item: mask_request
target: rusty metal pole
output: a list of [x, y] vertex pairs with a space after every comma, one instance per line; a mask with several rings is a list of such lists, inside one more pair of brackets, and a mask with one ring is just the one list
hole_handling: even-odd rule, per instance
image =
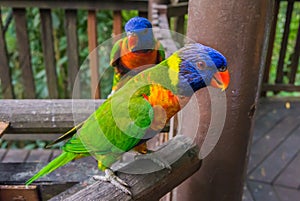
[[[201, 201], [237, 201], [242, 199], [242, 187], [246, 170], [247, 156], [253, 121], [253, 116], [256, 106], [262, 78], [263, 67], [268, 41], [268, 36], [273, 14], [273, 8], [274, 0], [236, 0], [232, 1], [216, 0], [190, 0], [189, 5], [189, 15], [187, 36], [195, 41], [211, 46], [219, 50], [227, 57], [231, 76], [231, 82], [229, 87], [226, 92], [227, 100], [227, 110], [225, 124], [220, 138], [213, 150], [203, 161], [203, 165], [198, 172], [182, 184], [177, 190], [176, 197], [178, 201], [194, 200]], [[201, 147], [209, 126], [211, 114], [208, 110], [210, 106], [209, 96], [207, 90], [200, 90], [197, 95], [200, 100], [200, 126], [197, 133], [196, 141]], [[184, 135], [193, 132], [187, 125], [183, 130]], [[192, 114], [184, 114], [184, 121], [193, 119]]]

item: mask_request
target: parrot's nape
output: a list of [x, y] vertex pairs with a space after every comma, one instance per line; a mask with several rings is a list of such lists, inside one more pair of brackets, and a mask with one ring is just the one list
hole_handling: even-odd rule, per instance
[[227, 88], [230, 80], [225, 57], [219, 52], [212, 48], [196, 43], [185, 46], [157, 65], [142, 72], [135, 76], [103, 103], [83, 124], [68, 132], [60, 138], [56, 142], [70, 138], [64, 145], [62, 154], [56, 158], [26, 182], [26, 185], [64, 165], [74, 159], [91, 155], [95, 157], [98, 162], [99, 169], [105, 172], [105, 176], [96, 176], [95, 178], [110, 182], [125, 193], [131, 194], [128, 184], [116, 176], [110, 168], [112, 164], [118, 160], [123, 153], [132, 149], [156, 135], [165, 125], [167, 121], [184, 107], [183, 100], [189, 100], [192, 95], [198, 90], [207, 86], [212, 86], [224, 90]]

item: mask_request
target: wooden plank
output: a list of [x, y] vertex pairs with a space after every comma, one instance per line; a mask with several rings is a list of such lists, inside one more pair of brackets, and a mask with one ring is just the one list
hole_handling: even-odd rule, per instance
[[75, 84], [79, 84], [75, 86], [74, 85], [75, 81], [79, 71], [79, 60], [78, 47], [77, 24], [77, 11], [75, 10], [71, 10], [67, 9], [66, 11], [65, 9], [65, 30], [67, 38], [67, 47], [68, 67], [68, 81], [69, 97], [74, 97], [74, 95], [79, 95], [78, 99], [80, 96], [79, 82]]
[[15, 22], [16, 32], [17, 43], [19, 55], [19, 59], [20, 65], [22, 72], [22, 81], [24, 89], [24, 98], [35, 98], [35, 87], [33, 73], [31, 66], [31, 59], [29, 43], [29, 37], [27, 31], [26, 11], [25, 9], [13, 8], [13, 14]]
[[290, 162], [295, 156], [300, 149], [299, 145], [300, 143], [300, 127], [297, 128], [299, 129], [294, 130], [291, 135], [287, 137], [287, 139], [274, 150], [252, 173], [248, 176], [249, 178], [257, 181], [261, 181], [269, 183], [272, 183], [283, 170]]
[[245, 181], [244, 188], [244, 193], [243, 191], [242, 201], [254, 201], [254, 200], [250, 192], [248, 187], [247, 186], [246, 182]]
[[115, 42], [120, 39], [120, 37], [116, 37], [120, 34], [122, 34], [122, 18], [121, 11], [119, 10], [114, 10], [113, 13], [113, 32], [114, 42]]
[[44, 58], [44, 62], [46, 69], [47, 79], [47, 83], [49, 94], [49, 98], [55, 99], [58, 98], [58, 85], [56, 69], [56, 64], [55, 59], [53, 35], [52, 36], [53, 30], [52, 25], [51, 10], [49, 9], [40, 9], [41, 25], [41, 39], [43, 51]]
[[300, 182], [300, 153], [298, 153], [298, 154], [294, 159], [285, 169], [278, 177], [274, 183], [277, 185], [279, 185], [291, 188], [299, 188]]
[[51, 100], [38, 100], [34, 99], [32, 100], [0, 100], [0, 121], [6, 121], [10, 122], [10, 126], [6, 129], [5, 134], [16, 133], [24, 134], [29, 133], [39, 133], [43, 134], [50, 133], [63, 133], [70, 129], [77, 123], [77, 124], [84, 120], [98, 108], [105, 100], [86, 100], [88, 99], [66, 100], [61, 99], [59, 100], [55, 99]]
[[281, 83], [283, 82], [284, 70], [283, 72], [284, 65], [284, 61], [286, 54], [288, 39], [289, 34], [290, 30], [289, 28], [291, 20], [293, 8], [294, 6], [294, 1], [288, 1], [288, 5], [287, 7], [285, 23], [283, 35], [281, 43], [281, 47], [278, 62], [276, 76], [275, 83]]
[[0, 162], [1, 164], [2, 160], [4, 157], [7, 151], [7, 149], [4, 149], [0, 148]]
[[188, 2], [180, 2], [180, 3], [168, 5], [167, 10], [167, 15], [168, 17], [183, 16], [188, 13]]
[[[276, 0], [274, 6], [274, 17], [272, 22], [270, 34], [269, 39], [269, 41], [267, 53], [265, 64], [265, 67], [263, 79], [263, 83], [268, 83], [269, 79], [270, 70], [271, 66], [271, 62], [273, 51], [274, 44], [275, 38], [276, 29], [278, 16], [280, 5], [280, 1], [278, 0]], [[266, 95], [266, 91], [263, 90], [262, 92], [262, 96], [264, 96]]]
[[295, 82], [296, 75], [298, 67], [299, 60], [300, 54], [300, 21], [299, 21], [297, 37], [296, 38], [296, 43], [295, 45], [293, 54], [291, 62], [291, 71], [289, 75], [289, 82], [290, 84], [294, 84]]
[[[34, 182], [34, 185], [53, 184], [57, 184], [76, 183], [82, 181], [91, 177], [91, 175], [99, 174], [100, 172], [98, 169], [97, 164], [93, 163], [94, 164], [84, 163], [71, 162], [66, 165], [47, 175]], [[36, 173], [48, 163], [43, 163], [0, 163], [0, 184], [22, 184]]]
[[107, 0], [96, 1], [94, 0], [84, 0], [86, 1], [78, 0], [69, 0], [61, 1], [45, 0], [41, 1], [31, 0], [1, 0], [0, 2], [0, 6], [7, 7], [23, 8], [28, 7], [34, 7], [46, 9], [81, 9], [90, 10], [94, 9], [101, 10], [116, 10], [121, 8], [124, 10], [137, 10], [146, 12], [148, 9], [148, 1], [146, 0], [113, 0], [115, 1]]
[[98, 51], [96, 50], [97, 46], [97, 26], [96, 11], [94, 10], [89, 10], [88, 13], [88, 36], [89, 56], [89, 61], [91, 76], [91, 98], [99, 99], [100, 98], [100, 94], [99, 77], [99, 71], [98, 73], [99, 66]]
[[284, 141], [287, 136], [298, 126], [300, 121], [300, 117], [295, 118], [294, 116], [289, 116], [285, 118], [268, 132], [266, 136], [260, 139], [257, 143], [253, 144], [251, 149], [249, 162], [248, 166], [248, 170], [251, 172], [258, 165], [262, 162], [264, 158], [270, 154], [272, 150], [274, 150], [278, 144], [279, 144]]
[[272, 186], [271, 185], [259, 182], [255, 182], [249, 181], [248, 184], [248, 186], [253, 197], [255, 201], [280, 201], [280, 200], [277, 196]]
[[52, 151], [52, 153], [51, 157], [49, 161], [53, 160], [55, 158], [59, 155], [61, 154], [62, 150], [56, 149]]
[[292, 84], [263, 84], [262, 89], [262, 90], [267, 91], [285, 91], [289, 92], [300, 91], [300, 86], [296, 86]]
[[[162, 158], [172, 164], [172, 171], [170, 172], [165, 169], [145, 174], [127, 174], [123, 172], [133, 172], [133, 170], [148, 168], [149, 166], [153, 167], [152, 162], [147, 163], [145, 160], [135, 160], [123, 168], [118, 170], [117, 174], [120, 178], [125, 180], [131, 186], [130, 189], [133, 194], [134, 200], [157, 200], [176, 186], [178, 185], [200, 168], [201, 162], [198, 157], [198, 150], [197, 146], [193, 144], [192, 140], [183, 136], [177, 136], [168, 142], [160, 149], [156, 153]], [[64, 200], [131, 200], [131, 197], [117, 189], [113, 185], [100, 181], [98, 181], [76, 193], [59, 195], [51, 199], [51, 201]], [[173, 157], [178, 158], [178, 153], [182, 156], [175, 161]], [[174, 163], [170, 162], [174, 160]]]
[[2, 135], [9, 125], [9, 122], [4, 122], [0, 121], [0, 139]]
[[19, 134], [6, 134], [0, 139], [7, 140], [21, 141], [28, 140], [40, 140], [51, 141], [56, 139], [62, 135], [62, 133], [58, 134], [56, 133], [52, 133], [42, 134], [44, 133], [35, 134], [29, 133], [31, 134], [21, 133]]
[[252, 138], [252, 143], [254, 144], [260, 139], [264, 136], [277, 124], [283, 119], [288, 112], [286, 109], [282, 108], [273, 108], [266, 114], [260, 118], [255, 121], [254, 128], [254, 134]]
[[35, 149], [30, 151], [28, 156], [26, 160], [26, 162], [43, 162], [45, 163], [49, 161], [50, 157], [51, 153], [52, 155], [52, 150]]
[[20, 162], [21, 163], [25, 161], [27, 156], [28, 156], [29, 151], [28, 150], [18, 149], [9, 149], [6, 154], [2, 161], [2, 163], [16, 163]]
[[277, 192], [277, 194], [281, 201], [295, 201], [299, 200], [300, 196], [300, 190], [298, 189], [293, 189], [287, 188], [276, 186], [274, 187], [276, 192]]
[[[2, 19], [0, 21], [0, 65], [0, 72], [1, 70], [0, 76], [0, 80], [2, 89], [1, 90], [3, 98], [10, 99], [14, 98], [14, 95], [12, 83], [11, 74], [9, 65], [7, 49], [5, 39], [5, 35], [3, 30]], [[1, 15], [1, 8], [0, 10], [0, 17]]]

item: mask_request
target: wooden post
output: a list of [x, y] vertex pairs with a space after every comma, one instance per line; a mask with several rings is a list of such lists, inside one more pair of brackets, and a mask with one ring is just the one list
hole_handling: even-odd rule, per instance
[[114, 42], [115, 42], [120, 38], [115, 37], [118, 35], [122, 33], [122, 15], [120, 10], [116, 10], [114, 11], [113, 12], [113, 32]]
[[91, 97], [97, 99], [101, 98], [100, 97], [99, 77], [98, 66], [99, 62], [98, 58], [98, 54], [97, 50], [95, 50], [97, 47], [97, 28], [96, 11], [94, 10], [89, 10], [88, 13], [88, 41], [90, 62], [91, 82]]
[[[211, 1], [209, 0], [190, 0], [189, 5], [189, 12], [187, 36], [197, 42], [208, 45], [217, 49], [225, 55], [228, 60], [228, 64], [231, 77], [231, 82], [229, 87], [226, 91], [227, 101], [227, 109], [225, 123], [220, 139], [210, 154], [204, 158], [202, 167], [199, 171], [180, 186], [177, 191], [177, 200], [230, 201], [237, 201], [242, 199], [242, 190], [243, 182], [246, 171], [247, 156], [252, 127], [253, 117], [255, 110], [260, 87], [267, 47], [272, 16], [272, 12], [274, 1], [270, 0], [263, 1], [257, 0], [237, 0], [232, 2], [220, 0]], [[199, 126], [195, 140], [201, 146], [209, 128], [211, 120], [210, 104], [213, 100], [209, 101], [209, 93], [206, 89], [198, 91], [197, 96], [199, 100], [200, 118]], [[195, 114], [191, 113], [184, 113], [183, 126], [189, 121], [193, 120]], [[183, 133], [194, 133], [187, 125], [183, 130]]]

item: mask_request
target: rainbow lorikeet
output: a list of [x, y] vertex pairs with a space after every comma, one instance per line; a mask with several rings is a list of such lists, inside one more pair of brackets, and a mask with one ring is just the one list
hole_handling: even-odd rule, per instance
[[187, 45], [176, 52], [168, 58], [157, 65], [141, 72], [135, 76], [109, 98], [81, 125], [71, 130], [55, 142], [70, 138], [62, 148], [63, 152], [35, 175], [26, 182], [27, 185], [71, 161], [78, 158], [93, 155], [98, 162], [98, 166], [100, 170], [105, 171], [105, 176], [94, 177], [110, 182], [120, 189], [129, 194], [128, 185], [116, 176], [110, 168], [112, 164], [118, 160], [124, 152], [128, 151], [151, 138], [161, 130], [169, 119], [184, 107], [194, 92], [209, 85], [224, 90], [226, 89], [229, 83], [229, 74], [227, 68], [227, 62], [224, 56], [219, 52], [212, 48], [197, 43]]
[[[127, 36], [117, 41], [114, 45], [111, 51], [110, 61], [110, 65], [114, 68], [114, 74], [112, 90], [111, 95], [122, 86], [132, 75], [145, 69], [151, 67], [165, 59], [165, 55], [163, 46], [161, 45], [159, 41], [155, 40], [152, 30], [152, 26], [150, 22], [146, 18], [140, 17], [134, 17], [127, 22], [125, 26], [125, 31]], [[135, 73], [127, 74], [134, 69]], [[126, 80], [123, 76], [127, 75]], [[123, 78], [121, 84], [120, 82], [121, 78]]]

